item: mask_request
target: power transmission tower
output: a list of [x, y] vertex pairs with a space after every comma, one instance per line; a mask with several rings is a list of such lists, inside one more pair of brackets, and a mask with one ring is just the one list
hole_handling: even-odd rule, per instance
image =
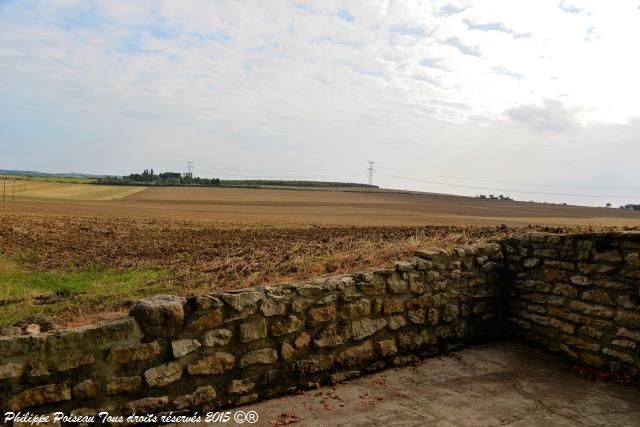
[[186, 162], [187, 175], [190, 180], [193, 176], [193, 170], [194, 168], [193, 163], [195, 162], [191, 161], [186, 161], [185, 164]]
[[375, 171], [374, 166], [375, 162], [371, 161], [368, 161], [369, 165], [368, 170], [369, 176], [368, 181], [369, 185], [373, 185], [373, 174]]

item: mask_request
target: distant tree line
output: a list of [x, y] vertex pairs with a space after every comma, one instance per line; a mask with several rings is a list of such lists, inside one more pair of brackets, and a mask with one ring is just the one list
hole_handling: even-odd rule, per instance
[[305, 181], [283, 180], [221, 180], [221, 186], [287, 186], [310, 187], [350, 187], [369, 188], [376, 189], [380, 187], [368, 184], [356, 183], [335, 182], [315, 181]]
[[640, 211], [640, 204], [627, 204], [623, 206], [618, 207], [622, 210], [627, 210]]
[[191, 173], [165, 172], [156, 174], [153, 169], [146, 169], [139, 173], [133, 173], [126, 176], [109, 176], [96, 179], [95, 184], [112, 185], [130, 185], [153, 186], [206, 186], [217, 187], [221, 186], [230, 187], [247, 187], [274, 186], [315, 187], [346, 187], [369, 188], [378, 188], [377, 186], [366, 184], [337, 182], [309, 181], [269, 180], [221, 180], [217, 178], [212, 179], [196, 177]]
[[479, 199], [501, 200], [513, 200], [513, 199], [507, 196], [502, 195], [494, 196], [493, 194], [487, 195], [489, 196], [482, 194], [474, 196]]
[[146, 169], [141, 173], [135, 173], [125, 176], [120, 177], [116, 176], [110, 176], [102, 178], [98, 178], [95, 183], [109, 185], [139, 185], [172, 186], [211, 186], [216, 187], [221, 185], [220, 178], [214, 178], [211, 179], [207, 178], [194, 177], [192, 173], [164, 172], [155, 174], [153, 169]]

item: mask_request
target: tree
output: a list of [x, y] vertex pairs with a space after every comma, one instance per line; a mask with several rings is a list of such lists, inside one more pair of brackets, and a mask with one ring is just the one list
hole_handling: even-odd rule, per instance
[[606, 203], [606, 207], [608, 208], [612, 206], [612, 204], [610, 203]]

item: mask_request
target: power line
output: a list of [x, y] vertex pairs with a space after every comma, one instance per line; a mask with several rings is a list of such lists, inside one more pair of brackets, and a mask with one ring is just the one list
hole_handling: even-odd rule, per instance
[[468, 178], [448, 175], [426, 174], [413, 170], [407, 170], [391, 168], [383, 168], [383, 170], [405, 173], [412, 173], [416, 172], [423, 176], [441, 178], [453, 179], [466, 181], [483, 182], [511, 185], [520, 185], [537, 187], [560, 188], [581, 188], [586, 189], [619, 190], [640, 190], [640, 187], [618, 187], [596, 186], [579, 186], [571, 185], [549, 184], [538, 184], [518, 182], [512, 182], [496, 180], [492, 180], [473, 178]]
[[[255, 169], [253, 168], [249, 169], [229, 168], [221, 167], [214, 165], [204, 164], [200, 163], [198, 164], [207, 169], [212, 169], [217, 170], [237, 172], [248, 172], [253, 173], [257, 172], [264, 173], [297, 173], [295, 172], [311, 173], [320, 172], [318, 173], [331, 172], [343, 171], [348, 170], [344, 168], [339, 168], [305, 169]], [[349, 172], [350, 172], [354, 169], [348, 169]], [[202, 170], [201, 167], [197, 169]]]
[[346, 173], [321, 174], [307, 175], [273, 175], [269, 176], [259, 175], [235, 174], [216, 172], [200, 168], [195, 168], [196, 170], [204, 172], [210, 174], [214, 175], [227, 176], [247, 178], [256, 179], [275, 180], [284, 179], [298, 179], [323, 177], [332, 176], [353, 176], [360, 175], [362, 172], [353, 171]]
[[516, 193], [540, 195], [575, 197], [609, 198], [640, 198], [640, 196], [634, 195], [600, 195], [586, 194], [564, 193], [542, 192], [529, 191], [523, 190], [499, 188], [494, 188], [468, 185], [456, 184], [421, 179], [409, 177], [388, 174], [380, 173], [378, 171], [378, 175], [383, 176], [405, 180], [433, 184], [448, 186], [452, 187], [495, 191]]

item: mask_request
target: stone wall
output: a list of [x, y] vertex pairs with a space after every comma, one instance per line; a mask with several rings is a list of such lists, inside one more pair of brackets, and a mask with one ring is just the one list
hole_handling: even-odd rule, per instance
[[505, 280], [508, 287], [507, 329], [511, 335], [583, 364], [637, 377], [640, 367], [640, 232], [596, 233], [558, 236], [554, 235], [535, 234], [506, 240], [502, 244], [505, 256], [506, 273]]
[[266, 286], [190, 298], [162, 296], [139, 302], [132, 307], [130, 316], [99, 325], [27, 335], [0, 337], [0, 403], [3, 411], [29, 411], [40, 415], [62, 410], [67, 414], [89, 415], [101, 411], [117, 414], [207, 411], [235, 405], [311, 387], [315, 384], [348, 379], [364, 373], [411, 362], [417, 355], [424, 356], [452, 350], [476, 342], [501, 336], [504, 297], [502, 252], [498, 243], [441, 251], [419, 251], [410, 261], [397, 263], [392, 267], [337, 277], [320, 278], [307, 283]]

